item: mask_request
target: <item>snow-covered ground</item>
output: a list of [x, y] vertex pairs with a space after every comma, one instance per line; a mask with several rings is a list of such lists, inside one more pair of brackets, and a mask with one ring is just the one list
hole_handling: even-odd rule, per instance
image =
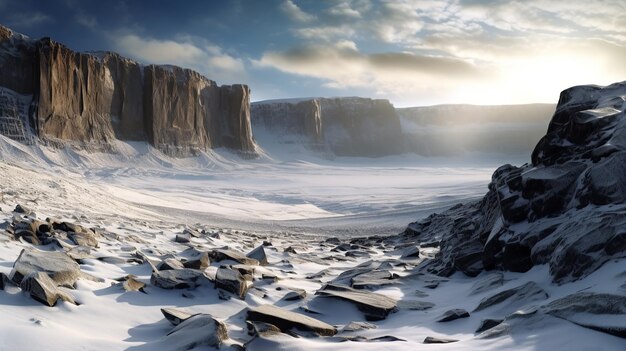
[[[553, 317], [531, 319], [499, 337], [479, 338], [473, 333], [482, 318], [502, 315], [500, 309], [512, 307], [523, 309], [526, 300], [512, 301], [451, 323], [437, 323], [438, 316], [452, 308], [471, 310], [484, 298], [532, 280], [548, 293], [550, 301], [625, 271], [618, 263], [607, 264], [584, 281], [560, 286], [551, 284], [547, 267], [537, 267], [525, 274], [505, 273], [502, 285], [471, 295], [475, 282], [488, 277], [487, 273], [474, 280], [460, 275], [441, 280], [438, 288], [429, 290], [432, 281], [410, 272], [419, 261], [400, 259], [401, 252], [372, 247], [368, 257], [320, 260], [336, 254], [320, 243], [327, 237], [338, 236], [344, 241], [355, 236], [398, 234], [410, 222], [446, 207], [483, 196], [495, 165], [487, 161], [428, 159], [405, 155], [378, 159], [327, 159], [313, 155], [264, 155], [251, 161], [223, 151], [186, 159], [171, 159], [141, 144], [118, 144], [119, 154], [108, 154], [25, 146], [0, 137], [1, 218], [11, 220], [16, 203], [32, 208], [40, 219], [52, 217], [97, 227], [118, 237], [101, 237], [92, 257], [82, 260], [81, 270], [103, 279], [102, 283], [81, 279], [71, 293], [80, 305], [59, 301], [55, 307], [46, 307], [10, 286], [0, 294], [0, 350], [172, 350], [173, 339], [165, 337], [172, 328], [158, 309], [170, 306], [193, 313], [208, 313], [226, 324], [230, 338], [225, 347], [247, 342], [243, 309], [270, 303], [302, 314], [305, 307], [320, 314], [306, 314], [342, 329], [350, 321], [363, 321], [363, 315], [350, 303], [313, 296], [323, 283], [360, 264], [385, 261], [401, 263], [390, 270], [402, 278], [398, 283], [373, 289], [398, 301], [398, 311], [375, 323], [376, 329], [339, 333], [343, 336], [359, 335], [370, 339], [391, 334], [402, 341], [368, 342], [339, 341], [335, 338], [295, 337], [283, 334], [253, 339], [247, 346], [247, 350], [509, 350], [624, 350], [624, 341]], [[235, 298], [224, 301], [210, 283], [191, 290], [166, 290], [148, 285], [145, 293], [125, 291], [113, 280], [132, 273], [149, 285], [151, 272], [149, 264], [117, 263], [102, 257], [127, 257], [140, 250], [157, 261], [169, 254], [176, 256], [189, 246], [172, 240], [186, 227], [201, 228], [221, 236], [193, 238], [191, 244], [200, 250], [227, 247], [246, 253], [268, 239], [274, 246], [266, 248], [270, 265], [257, 268], [251, 290], [243, 300]], [[0, 239], [0, 272], [8, 275], [22, 248], [33, 247], [26, 242], [12, 241], [3, 235]], [[307, 297], [294, 303], [281, 300], [289, 288], [306, 289]], [[461, 340], [447, 345], [421, 344], [427, 335]], [[415, 310], [407, 307], [419, 300], [435, 304], [428, 310]], [[607, 291], [619, 290], [620, 280], [602, 284]], [[259, 277], [268, 272], [279, 277], [275, 284]], [[207, 270], [209, 276], [222, 264], [216, 261]], [[306, 277], [326, 270], [319, 280]], [[297, 255], [283, 250], [293, 245]], [[450, 167], [456, 161], [464, 167]]]

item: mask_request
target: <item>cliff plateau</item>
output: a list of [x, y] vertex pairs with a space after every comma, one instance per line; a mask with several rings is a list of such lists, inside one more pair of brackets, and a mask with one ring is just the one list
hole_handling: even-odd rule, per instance
[[86, 53], [76, 52], [48, 38], [32, 40], [0, 25], [0, 86], [7, 95], [22, 95], [32, 97], [27, 115], [22, 115], [24, 130], [32, 133], [45, 142], [54, 143], [72, 142], [77, 145], [109, 149], [113, 140], [147, 141], [160, 150], [174, 156], [185, 156], [215, 147], [226, 147], [245, 153], [253, 153], [255, 149], [250, 125], [249, 90], [246, 85], [221, 86], [194, 71], [173, 66], [143, 65], [114, 53]]

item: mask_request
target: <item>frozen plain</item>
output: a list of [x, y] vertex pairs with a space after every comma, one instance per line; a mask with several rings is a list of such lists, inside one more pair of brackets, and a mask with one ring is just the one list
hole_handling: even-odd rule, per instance
[[[140, 237], [132, 245], [127, 242], [101, 242], [98, 254], [117, 257], [133, 249], [158, 248], [164, 252], [179, 252], [182, 246], [171, 239], [185, 227], [200, 227], [223, 234], [210, 245], [249, 250], [237, 239], [247, 232], [272, 241], [279, 250], [267, 250], [270, 266], [259, 269], [279, 276], [278, 286], [305, 289], [310, 296], [302, 302], [286, 304], [280, 300], [286, 292], [259, 285], [267, 293], [264, 299], [250, 293], [245, 299], [220, 300], [213, 287], [201, 286], [192, 292], [193, 298], [183, 297], [180, 292], [149, 287], [147, 294], [125, 292], [113, 283], [116, 277], [133, 274], [143, 281], [149, 281], [150, 269], [147, 265], [113, 264], [94, 259], [85, 259], [80, 269], [105, 280], [101, 282], [80, 280], [72, 293], [80, 306], [60, 302], [54, 307], [46, 307], [20, 293], [9, 290], [0, 295], [0, 349], [15, 350], [173, 350], [179, 345], [166, 335], [171, 328], [158, 309], [173, 306], [191, 312], [207, 313], [226, 323], [231, 340], [223, 346], [233, 348], [246, 341], [241, 312], [244, 308], [272, 302], [297, 312], [303, 305], [322, 313], [315, 317], [339, 328], [364, 317], [352, 305], [311, 298], [320, 285], [305, 278], [309, 275], [327, 269], [334, 275], [367, 261], [359, 258], [349, 262], [334, 262], [327, 266], [315, 262], [296, 260], [281, 250], [292, 245], [315, 242], [330, 236], [341, 237], [396, 234], [413, 221], [456, 204], [479, 198], [484, 194], [493, 170], [502, 161], [487, 158], [461, 159], [426, 159], [407, 155], [376, 159], [327, 159], [304, 153], [295, 155], [265, 154], [255, 160], [244, 160], [223, 150], [187, 159], [171, 159], [141, 144], [118, 143], [119, 154], [96, 153], [25, 146], [1, 137], [2, 216], [9, 221], [16, 203], [31, 207], [41, 219], [50, 216], [100, 228], [123, 237]], [[323, 338], [306, 338], [280, 335], [252, 340], [246, 347], [250, 350], [415, 350], [445, 349], [494, 350], [511, 349], [542, 350], [623, 350], [624, 340], [583, 328], [556, 318], [535, 320], [505, 336], [483, 339], [467, 333], [468, 325], [490, 315], [488, 310], [453, 324], [436, 323], [437, 316], [452, 308], [470, 309], [493, 291], [470, 295], [476, 280], [456, 275], [419, 298], [414, 291], [424, 291], [425, 281], [409, 278], [400, 286], [381, 287], [377, 292], [404, 302], [427, 301], [435, 305], [424, 311], [403, 308], [376, 324], [376, 328], [357, 332], [368, 338], [391, 335], [402, 340], [375, 343], [345, 342]], [[549, 293], [551, 299], [584, 289], [604, 276], [619, 274], [623, 267], [608, 263], [583, 282], [557, 286], [551, 283], [546, 267], [537, 267], [524, 274], [506, 273], [502, 290], [533, 280]], [[21, 249], [30, 244], [1, 239], [0, 244], [0, 271], [8, 275]], [[422, 345], [425, 336], [459, 339], [458, 343], [443, 345]], [[398, 259], [400, 254], [390, 255], [379, 252], [372, 255], [378, 259]], [[619, 289], [619, 281], [610, 284], [602, 283], [607, 292]], [[294, 273], [286, 273], [284, 260], [292, 260], [288, 265]]]

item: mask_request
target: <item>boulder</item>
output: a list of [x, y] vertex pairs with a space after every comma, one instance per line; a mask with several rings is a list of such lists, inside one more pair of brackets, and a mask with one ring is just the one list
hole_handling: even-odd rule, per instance
[[231, 269], [225, 268], [218, 268], [215, 279], [215, 287], [225, 290], [232, 293], [243, 300], [248, 289], [246, 281], [239, 271]]
[[56, 286], [60, 285], [72, 287], [81, 275], [80, 267], [73, 259], [63, 252], [55, 252], [43, 251], [35, 249], [23, 249], [15, 262], [10, 275], [11, 280], [17, 284], [20, 284], [23, 278], [34, 273], [42, 272], [47, 274], [54, 281]]
[[444, 344], [456, 342], [460, 341], [456, 339], [442, 338], [428, 336], [428, 337], [425, 338], [423, 342], [425, 344]]
[[251, 265], [259, 265], [259, 261], [253, 258], [247, 257], [241, 253], [233, 250], [225, 249], [216, 249], [218, 250], [213, 250], [208, 253], [210, 259], [215, 262], [219, 262], [225, 260], [230, 260], [235, 261], [242, 264]]
[[20, 287], [24, 292], [28, 292], [33, 299], [40, 302], [45, 305], [52, 307], [56, 305], [57, 301], [60, 299], [69, 303], [76, 304], [71, 296], [58, 288], [56, 282], [50, 278], [50, 276], [44, 272], [33, 272], [23, 278], [20, 283]]
[[503, 322], [503, 319], [486, 319], [482, 320], [479, 326], [474, 333], [478, 334], [490, 329], [491, 329], [499, 325]]
[[172, 325], [176, 326], [195, 315], [196, 314], [191, 314], [177, 309], [169, 308], [161, 308], [161, 311], [164, 316]]
[[246, 256], [246, 257], [254, 259], [258, 261], [260, 265], [267, 265], [268, 263], [267, 257], [263, 245], [261, 245], [249, 252]]
[[323, 297], [331, 297], [341, 299], [355, 304], [361, 312], [365, 314], [366, 319], [372, 321], [385, 319], [390, 313], [397, 310], [397, 302], [393, 299], [383, 295], [366, 291], [353, 289], [349, 287], [331, 284], [327, 284], [321, 289], [316, 292], [316, 295], [319, 295]]
[[160, 271], [153, 271], [150, 281], [153, 286], [165, 289], [183, 289], [194, 288], [201, 284], [204, 281], [208, 278], [201, 272], [202, 271], [184, 268], [185, 269], [180, 269]]
[[321, 321], [298, 313], [293, 312], [271, 305], [262, 305], [256, 308], [252, 308], [248, 310], [246, 319], [250, 321], [267, 323], [275, 326], [283, 332], [287, 333], [294, 329], [307, 332], [311, 332], [323, 336], [331, 336], [336, 334], [337, 332], [336, 328]]
[[530, 302], [545, 300], [549, 297], [547, 293], [534, 282], [528, 282], [515, 288], [505, 290], [486, 298], [482, 299], [481, 301], [474, 311], [480, 311], [485, 309], [502, 303], [506, 301], [511, 309], [522, 306]]
[[447, 311], [437, 319], [437, 322], [448, 322], [463, 318], [467, 318], [470, 317], [470, 313], [463, 309], [453, 309]]
[[190, 317], [181, 322], [177, 325], [168, 333], [163, 342], [167, 350], [178, 351], [187, 351], [201, 346], [205, 346], [215, 348], [219, 348], [228, 337], [227, 329], [224, 323], [218, 321], [208, 314], [198, 314]]

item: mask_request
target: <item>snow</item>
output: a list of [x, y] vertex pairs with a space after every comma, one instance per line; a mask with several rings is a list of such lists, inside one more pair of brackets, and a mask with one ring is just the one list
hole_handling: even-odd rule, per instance
[[[222, 239], [212, 239], [211, 244], [247, 250], [243, 242], [229, 241], [235, 230], [263, 233], [276, 244], [284, 247], [328, 235], [337, 236], [399, 233], [409, 222], [460, 202], [478, 198], [484, 194], [494, 168], [486, 156], [482, 161], [454, 159], [465, 166], [451, 166], [451, 159], [429, 159], [413, 155], [401, 155], [379, 159], [359, 158], [328, 158], [309, 152], [264, 153], [259, 159], [243, 160], [223, 149], [187, 159], [170, 158], [142, 143], [117, 143], [118, 154], [90, 153], [70, 148], [54, 149], [38, 145], [26, 146], [0, 136], [0, 172], [4, 181], [0, 185], [0, 218], [9, 219], [16, 203], [34, 208], [39, 218], [53, 216], [103, 228], [124, 238], [135, 236], [146, 242], [105, 241], [97, 251], [97, 256], [120, 256], [133, 249], [178, 252], [185, 248], [171, 239], [185, 227], [200, 223], [222, 233]], [[61, 301], [56, 307], [45, 307], [9, 286], [0, 296], [0, 350], [140, 350], [169, 351], [162, 341], [171, 328], [158, 309], [168, 307], [210, 314], [227, 325], [230, 338], [238, 342], [247, 336], [241, 327], [242, 309], [264, 303], [278, 303], [286, 291], [267, 287], [267, 300], [250, 294], [244, 299], [220, 300], [213, 286], [202, 286], [191, 292], [196, 298], [183, 297], [180, 290], [164, 290], [148, 286], [147, 293], [123, 292], [112, 280], [133, 273], [140, 281], [149, 282], [149, 265], [111, 264], [95, 259], [86, 259], [80, 269], [105, 280], [101, 283], [81, 280], [71, 293], [81, 305], [75, 306]], [[489, 309], [472, 314], [471, 318], [443, 324], [435, 322], [437, 317], [451, 308], [463, 308], [471, 312], [483, 297], [533, 280], [548, 292], [552, 300], [592, 286], [601, 286], [607, 292], [616, 292], [624, 279], [605, 280], [624, 272], [623, 264], [611, 261], [583, 281], [557, 286], [552, 283], [546, 266], [536, 267], [524, 274], [506, 273], [504, 286], [471, 296], [469, 292], [477, 279], [456, 275], [435, 290], [426, 289], [421, 279], [407, 279], [404, 284], [381, 288], [377, 292], [397, 299], [431, 301], [436, 307], [426, 311], [401, 310], [376, 323], [378, 328], [355, 333], [369, 338], [390, 335], [406, 340], [391, 342], [341, 342], [325, 338], [295, 338], [286, 334], [256, 339], [246, 346], [248, 350], [514, 350], [624, 350], [624, 340], [586, 329], [553, 317], [547, 317], [514, 329], [511, 334], [491, 339], [481, 339], [467, 331], [475, 329], [482, 318], [491, 317]], [[279, 286], [306, 289], [310, 300], [285, 304], [281, 307], [302, 313], [297, 306], [311, 302], [311, 308], [327, 312], [312, 316], [339, 328], [363, 317], [352, 305], [332, 300], [310, 301], [321, 282], [304, 279], [307, 275], [329, 268], [336, 274], [367, 260], [358, 258], [355, 262], [333, 262], [328, 266], [312, 262], [292, 260], [291, 275], [280, 269], [290, 256], [280, 250], [267, 250], [270, 266], [258, 268], [280, 276]], [[21, 249], [30, 245], [0, 236], [0, 272], [8, 274]], [[445, 345], [423, 345], [426, 335], [460, 339], [457, 343]], [[373, 247], [375, 260], [396, 259], [401, 255], [384, 255]], [[424, 298], [413, 296], [416, 288], [430, 295]], [[193, 239], [197, 245], [208, 245], [204, 239]], [[407, 274], [395, 267], [398, 275]]]

